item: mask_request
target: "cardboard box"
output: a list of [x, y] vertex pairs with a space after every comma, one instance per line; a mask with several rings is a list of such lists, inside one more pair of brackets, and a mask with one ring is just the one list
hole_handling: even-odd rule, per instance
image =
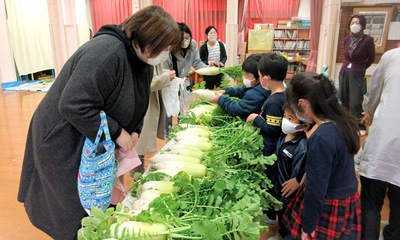
[[304, 28], [310, 28], [310, 20], [302, 20], [302, 24], [301, 27]]
[[254, 24], [254, 30], [262, 30], [262, 24], [261, 24], [257, 23], [259, 24]]
[[265, 23], [267, 24], [262, 24], [261, 27], [262, 30], [273, 29], [274, 29], [274, 25], [271, 23]]
[[286, 28], [291, 27], [289, 26], [288, 25], [289, 22], [291, 26], [291, 24], [293, 22], [286, 20], [281, 20], [279, 21], [278, 22], [278, 28]]

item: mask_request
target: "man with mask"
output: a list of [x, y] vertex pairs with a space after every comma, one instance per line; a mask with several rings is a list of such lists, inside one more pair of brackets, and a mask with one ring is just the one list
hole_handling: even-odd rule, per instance
[[[261, 58], [261, 54], [253, 54], [244, 61], [242, 65], [243, 77], [243, 82], [245, 86], [241, 87], [234, 88], [230, 87], [223, 88], [223, 89], [215, 93], [215, 97], [209, 101], [213, 103], [218, 103], [229, 115], [234, 116], [238, 116], [245, 119], [252, 113], [260, 113], [262, 105], [272, 92], [260, 84], [260, 79], [257, 67], [258, 62]], [[236, 102], [225, 96], [221, 96], [226, 94], [232, 97], [236, 97], [241, 99], [240, 101]]]

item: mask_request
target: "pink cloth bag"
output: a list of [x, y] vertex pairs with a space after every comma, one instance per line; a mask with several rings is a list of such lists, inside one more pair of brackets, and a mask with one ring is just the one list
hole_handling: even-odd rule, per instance
[[123, 152], [117, 149], [115, 152], [115, 157], [118, 162], [119, 162], [119, 166], [117, 170], [116, 178], [114, 187], [112, 192], [111, 203], [115, 205], [123, 201], [128, 193], [125, 188], [124, 185], [124, 174], [142, 164], [137, 153], [133, 147], [132, 149], [126, 152]]

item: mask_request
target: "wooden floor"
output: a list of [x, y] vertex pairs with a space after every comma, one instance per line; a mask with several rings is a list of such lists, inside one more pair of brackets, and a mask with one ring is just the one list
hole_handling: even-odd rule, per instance
[[[17, 202], [17, 195], [27, 132], [32, 115], [45, 93], [17, 92], [4, 91], [0, 90], [0, 185], [0, 205], [2, 209], [0, 213], [0, 240], [41, 240], [52, 239], [44, 233], [34, 227], [30, 222], [26, 214], [22, 203]], [[388, 205], [385, 201], [382, 217], [386, 221], [388, 217]], [[157, 141], [158, 148], [162, 147], [165, 141]], [[127, 174], [124, 179], [129, 179]], [[127, 180], [125, 185], [130, 185]]]

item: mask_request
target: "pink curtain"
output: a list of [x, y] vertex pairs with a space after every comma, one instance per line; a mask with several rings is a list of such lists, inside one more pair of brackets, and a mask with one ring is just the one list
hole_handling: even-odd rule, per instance
[[[299, 0], [253, 0], [249, 1], [243, 0], [239, 0], [239, 6], [241, 5], [240, 1], [245, 1], [249, 3], [246, 10], [246, 14], [242, 14], [245, 19], [246, 30], [245, 28], [245, 41], [247, 41], [248, 29], [254, 29], [254, 23], [273, 23], [276, 27], [278, 20], [291, 20], [292, 16], [298, 16]], [[239, 18], [239, 22], [241, 21]]]
[[317, 59], [318, 53], [318, 49], [320, 30], [320, 26], [322, 19], [323, 1], [317, 0], [311, 0], [310, 3], [310, 21], [311, 31], [310, 35], [311, 39], [311, 49], [307, 67], [305, 71], [316, 71]]
[[110, 24], [115, 24], [119, 25], [127, 18], [132, 15], [132, 0], [90, 0], [93, 28], [93, 34], [97, 32], [103, 25]]
[[216, 0], [173, 0], [175, 1], [167, 0], [153, 0], [153, 5], [158, 5], [162, 7], [178, 22], [183, 22], [188, 25], [192, 33], [193, 37], [198, 43], [203, 40], [206, 40], [205, 34], [205, 30], [209, 25], [215, 26], [218, 32], [218, 39], [225, 43], [226, 27], [226, 11], [227, 13], [226, 1]]

